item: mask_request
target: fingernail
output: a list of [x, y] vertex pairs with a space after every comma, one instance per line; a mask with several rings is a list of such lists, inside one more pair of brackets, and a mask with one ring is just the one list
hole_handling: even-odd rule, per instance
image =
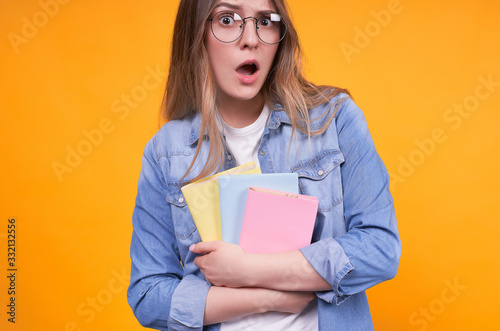
[[189, 248], [190, 251], [194, 251], [195, 245], [196, 244], [192, 244]]

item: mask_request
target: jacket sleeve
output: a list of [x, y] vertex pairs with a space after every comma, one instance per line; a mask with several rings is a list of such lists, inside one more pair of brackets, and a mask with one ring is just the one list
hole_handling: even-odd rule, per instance
[[401, 243], [399, 238], [393, 202], [389, 189], [389, 177], [386, 169], [377, 153], [362, 112], [350, 98], [343, 102], [335, 116], [340, 149], [346, 159], [341, 166], [344, 212], [344, 216], [347, 232], [340, 237], [323, 239], [300, 250], [319, 275], [332, 285], [333, 291], [317, 292], [318, 297], [328, 302], [340, 304], [351, 295], [361, 292], [379, 283], [394, 277], [397, 273], [401, 251]]
[[183, 270], [178, 249], [169, 205], [166, 200], [166, 192], [164, 178], [154, 151], [154, 137], [146, 146], [143, 158], [143, 163], [138, 185], [138, 191], [135, 208], [133, 214], [133, 230], [130, 253], [132, 262], [130, 284], [127, 295], [129, 303], [138, 321], [144, 326], [157, 329], [180, 330], [202, 330], [206, 297], [210, 285], [204, 280], [194, 275], [183, 276]]

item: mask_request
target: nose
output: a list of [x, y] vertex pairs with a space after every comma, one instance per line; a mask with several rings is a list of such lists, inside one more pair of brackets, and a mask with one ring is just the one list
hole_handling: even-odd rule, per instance
[[253, 18], [246, 18], [245, 23], [243, 29], [242, 35], [240, 39], [240, 46], [243, 48], [249, 47], [250, 48], [254, 48], [258, 46], [259, 42], [259, 38], [257, 34], [257, 20]]

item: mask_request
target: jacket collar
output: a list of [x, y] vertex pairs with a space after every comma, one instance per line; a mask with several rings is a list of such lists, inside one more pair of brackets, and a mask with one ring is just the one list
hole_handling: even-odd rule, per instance
[[[310, 127], [311, 131], [316, 131], [321, 129], [329, 119], [329, 108], [317, 107], [309, 110], [310, 122]], [[285, 124], [291, 125], [292, 123], [286, 112], [285, 112], [280, 104], [275, 104], [274, 108], [267, 126], [270, 129], [277, 129], [282, 123]]]
[[277, 129], [281, 124], [282, 123], [291, 125], [291, 122], [287, 114], [284, 110], [281, 104], [275, 103], [269, 120], [267, 126], [270, 129]]

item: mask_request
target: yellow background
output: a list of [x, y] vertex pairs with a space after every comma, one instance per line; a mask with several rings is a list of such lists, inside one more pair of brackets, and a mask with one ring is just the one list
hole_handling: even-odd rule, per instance
[[[0, 96], [1, 192], [0, 213], [0, 330], [141, 330], [126, 301], [131, 218], [144, 145], [155, 132], [162, 88], [149, 72], [160, 74], [167, 69], [170, 35], [178, 1], [102, 1], [60, 0], [61, 4], [43, 9], [43, 3], [52, 3], [56, 0], [30, 1], [2, 1], [0, 8], [1, 89]], [[397, 278], [368, 291], [376, 330], [494, 330], [499, 324], [499, 237], [499, 174], [500, 38], [500, 2], [491, 0], [451, 0], [440, 1], [420, 0], [306, 1], [289, 1], [305, 52], [307, 75], [313, 82], [347, 87], [365, 113], [377, 148], [394, 180], [392, 187], [404, 250]], [[7, 323], [6, 233], [9, 216], [17, 219], [17, 324]], [[88, 155], [70, 160], [73, 166], [57, 178], [53, 163], [66, 164], [68, 151], [79, 149]], [[373, 13], [394, 12], [379, 24]], [[481, 77], [498, 83], [489, 90], [480, 83]], [[107, 133], [93, 135], [94, 144], [83, 134], [98, 129]], [[465, 104], [469, 110], [452, 114], [453, 106]], [[128, 105], [123, 99], [133, 95]], [[347, 46], [353, 53], [342, 52]], [[479, 90], [482, 101], [475, 97]], [[34, 30], [26, 26], [36, 23]]]

